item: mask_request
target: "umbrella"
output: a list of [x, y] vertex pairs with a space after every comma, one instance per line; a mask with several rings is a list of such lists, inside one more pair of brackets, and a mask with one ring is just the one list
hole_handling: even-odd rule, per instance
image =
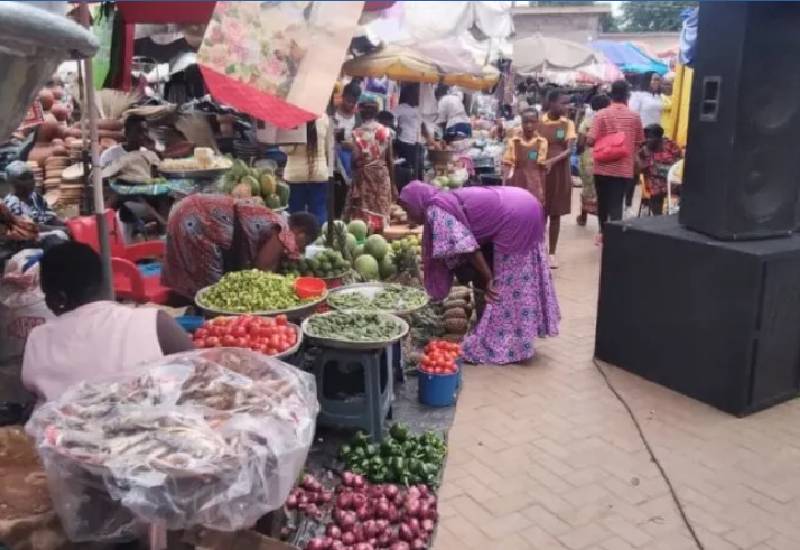
[[403, 82], [437, 83], [442, 82], [449, 85], [455, 85], [474, 90], [483, 90], [492, 86], [499, 80], [499, 72], [492, 67], [486, 67], [482, 69], [481, 74], [461, 73], [451, 73], [444, 70], [437, 64], [409, 48], [398, 46], [388, 46], [377, 52], [357, 57], [346, 62], [342, 68], [342, 72], [351, 76], [368, 77], [381, 77], [385, 76], [393, 80]]
[[530, 74], [537, 74], [546, 69], [557, 69], [561, 70], [576, 69], [600, 61], [597, 53], [590, 48], [568, 40], [544, 36], [540, 32], [513, 42], [513, 61], [516, 72], [523, 75]]
[[438, 83], [442, 76], [438, 66], [406, 48], [394, 46], [388, 46], [377, 52], [354, 58], [344, 63], [341, 71], [351, 76], [368, 77], [380, 77], [385, 76], [393, 80], [405, 82]]
[[669, 71], [669, 67], [661, 61], [652, 58], [648, 56], [640, 49], [628, 42], [623, 43], [605, 40], [592, 41], [592, 47], [596, 50], [603, 53], [606, 57], [620, 68], [623, 72], [634, 73], [640, 73], [655, 72], [662, 75]]

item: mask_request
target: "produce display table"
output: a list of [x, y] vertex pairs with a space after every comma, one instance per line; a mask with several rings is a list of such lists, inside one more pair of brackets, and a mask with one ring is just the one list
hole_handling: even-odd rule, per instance
[[[323, 347], [313, 363], [313, 371], [316, 378], [318, 399], [321, 408], [318, 418], [318, 424], [335, 427], [352, 427], [366, 429], [376, 443], [382, 441], [384, 422], [391, 409], [394, 388], [392, 368], [394, 351], [394, 344], [378, 349], [346, 349]], [[359, 370], [363, 373], [363, 395], [356, 393], [338, 392], [335, 386], [341, 372], [355, 371]], [[344, 399], [337, 398], [339, 393], [346, 393]]]

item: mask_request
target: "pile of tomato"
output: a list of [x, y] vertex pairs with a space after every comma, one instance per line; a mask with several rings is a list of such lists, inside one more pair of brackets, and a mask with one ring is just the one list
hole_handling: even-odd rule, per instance
[[295, 327], [289, 324], [285, 315], [279, 315], [273, 318], [246, 315], [235, 317], [219, 317], [206, 321], [193, 335], [194, 343], [197, 348], [232, 347], [248, 348], [269, 355], [276, 355], [289, 349], [297, 343], [298, 336]]
[[419, 366], [419, 370], [425, 373], [432, 374], [455, 374], [458, 370], [458, 366], [456, 362], [461, 354], [461, 346], [455, 343], [442, 340], [432, 340], [426, 346], [424, 350], [424, 355]]

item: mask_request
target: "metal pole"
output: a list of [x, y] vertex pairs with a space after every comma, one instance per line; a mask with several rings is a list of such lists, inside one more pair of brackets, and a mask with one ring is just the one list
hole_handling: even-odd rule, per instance
[[[113, 300], [114, 296], [112, 280], [111, 253], [109, 238], [109, 228], [104, 213], [104, 204], [101, 171], [99, 157], [99, 146], [97, 122], [97, 112], [95, 106], [95, 93], [93, 81], [93, 75], [92, 58], [83, 59], [83, 69], [85, 92], [85, 108], [88, 112], [90, 145], [91, 145], [91, 173], [93, 186], [94, 208], [103, 273], [103, 289], [105, 297]], [[89, 13], [87, 4], [83, 2], [80, 6], [81, 12], [81, 20], [88, 24], [89, 20]]]

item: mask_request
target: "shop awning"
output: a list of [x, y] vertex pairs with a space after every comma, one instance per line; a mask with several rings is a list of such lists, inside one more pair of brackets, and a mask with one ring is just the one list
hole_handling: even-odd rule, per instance
[[579, 43], [555, 37], [545, 36], [540, 33], [532, 35], [513, 42], [513, 65], [517, 73], [524, 75], [538, 74], [545, 70], [572, 70], [601, 62], [602, 58], [592, 49]]
[[664, 63], [659, 60], [649, 57], [639, 48], [629, 42], [617, 42], [606, 40], [598, 40], [591, 43], [592, 48], [602, 53], [608, 59], [618, 66], [623, 72], [630, 73], [643, 73], [654, 72], [663, 75], [669, 71], [669, 67]]

